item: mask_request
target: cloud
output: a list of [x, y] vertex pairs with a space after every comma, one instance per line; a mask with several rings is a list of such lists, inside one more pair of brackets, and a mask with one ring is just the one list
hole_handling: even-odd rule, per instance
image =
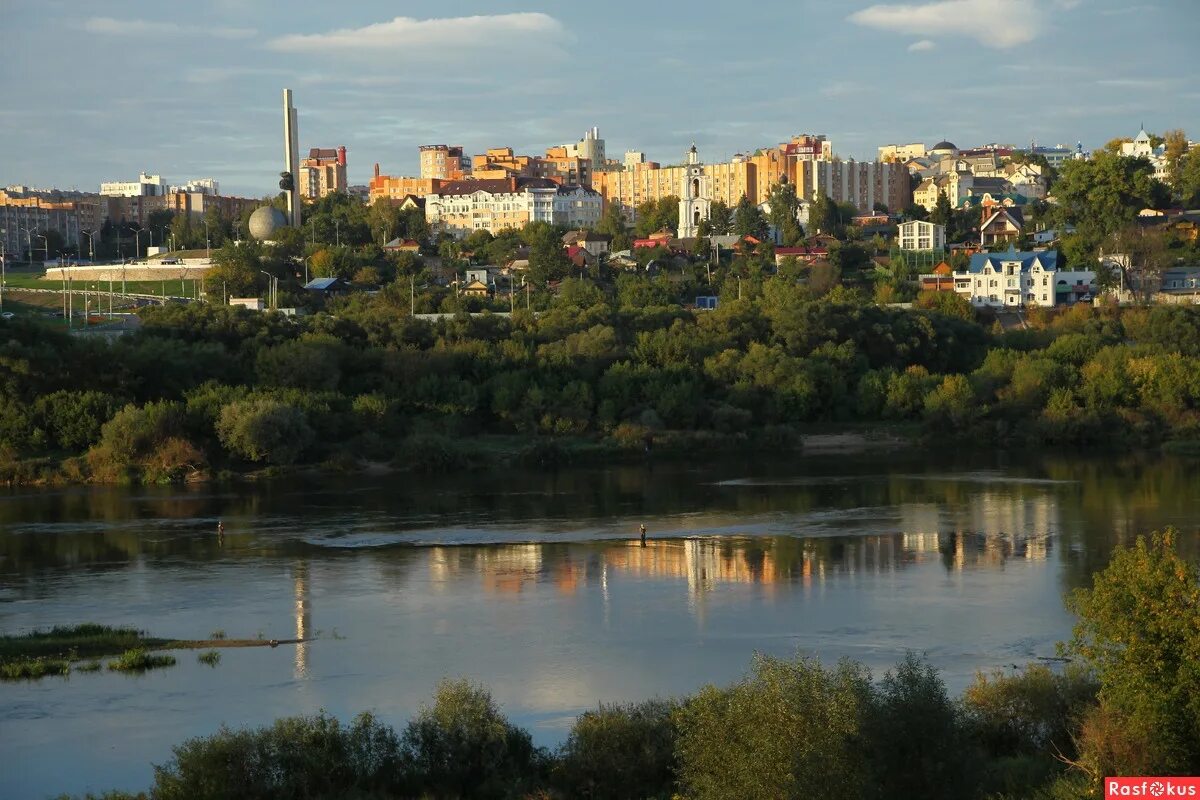
[[928, 51], [934, 49], [936, 46], [932, 40], [924, 39], [913, 43], [907, 47], [909, 52], [915, 52]]
[[556, 18], [540, 12], [527, 12], [448, 18], [416, 19], [408, 17], [396, 17], [390, 21], [351, 29], [341, 29], [319, 34], [290, 34], [269, 41], [267, 46], [275, 51], [316, 54], [326, 53], [347, 54], [382, 51], [450, 49], [462, 50], [484, 46], [512, 49], [516, 39], [557, 44], [570, 34]]
[[[1006, 49], [1030, 42], [1046, 30], [1045, 4], [1032, 0], [934, 0], [934, 2], [905, 4], [878, 4], [855, 12], [847, 18], [857, 25], [925, 37], [969, 37], [988, 47]], [[1058, 0], [1054, 5], [1060, 8], [1071, 8], [1079, 0]]]
[[257, 32], [253, 29], [220, 27], [206, 28], [184, 27], [174, 23], [135, 19], [129, 20], [120, 20], [109, 17], [91, 17], [82, 24], [85, 31], [96, 34], [119, 36], [168, 36], [182, 33], [208, 35], [229, 39], [251, 38]]
[[820, 94], [827, 97], [839, 97], [858, 93], [862, 92], [864, 87], [857, 83], [845, 81], [835, 81], [819, 89]]

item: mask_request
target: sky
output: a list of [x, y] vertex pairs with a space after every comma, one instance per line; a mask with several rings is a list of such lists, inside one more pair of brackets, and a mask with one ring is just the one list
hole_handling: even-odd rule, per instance
[[707, 162], [778, 143], [798, 133], [825, 133], [842, 158], [872, 159], [881, 143], [950, 140], [962, 148], [990, 142], [1101, 145], [1113, 137], [1179, 127], [1200, 138], [1200, 0], [912, 0], [761, 0], [749, 3], [610, 0], [428, 1], [192, 0], [186, 3], [139, 0], [0, 0], [4, 77], [0, 81], [0, 137], [9, 155], [0, 171], [0, 183], [97, 191], [101, 180], [133, 180], [142, 170], [176, 183], [203, 176], [219, 179], [222, 193], [258, 197], [273, 192], [283, 165], [281, 89], [294, 89], [302, 154], [312, 147], [347, 146], [350, 183], [367, 183], [377, 161], [384, 174], [417, 175], [417, 145], [462, 144], [469, 154], [502, 145], [530, 155], [577, 139], [597, 125], [611, 159], [632, 148], [662, 162], [678, 162], [693, 140]]

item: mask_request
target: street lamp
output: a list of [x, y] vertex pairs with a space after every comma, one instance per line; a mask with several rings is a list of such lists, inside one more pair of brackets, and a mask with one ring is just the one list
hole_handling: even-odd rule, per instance
[[32, 263], [33, 258], [32, 235], [38, 231], [36, 227], [31, 229], [18, 226], [18, 240], [20, 232], [25, 232], [27, 239], [27, 250], [29, 258], [29, 263]]
[[211, 264], [211, 240], [209, 230], [209, 223], [207, 219], [204, 219], [204, 223], [206, 235], [206, 257]]
[[[37, 234], [35, 238], [39, 238], [43, 239], [44, 243], [44, 249], [43, 268], [48, 260], [48, 236], [44, 234]], [[32, 257], [32, 251], [31, 254]]]
[[137, 260], [138, 247], [140, 247], [140, 234], [143, 232], [148, 232], [147, 229], [140, 228], [134, 229], [135, 237], [135, 248], [133, 256], [135, 261]]
[[261, 269], [260, 272], [268, 277], [268, 304], [272, 310], [275, 308], [276, 302], [276, 296], [278, 279], [273, 276], [269, 273]]
[[95, 241], [94, 237], [100, 232], [97, 230], [85, 230], [81, 231], [89, 236], [90, 259], [94, 265], [95, 262]]

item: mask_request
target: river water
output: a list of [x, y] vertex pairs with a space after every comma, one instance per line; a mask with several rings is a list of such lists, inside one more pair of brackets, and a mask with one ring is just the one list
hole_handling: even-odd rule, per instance
[[[549, 747], [561, 741], [576, 714], [598, 704], [678, 694], [742, 676], [755, 652], [855, 658], [881, 674], [909, 648], [927, 654], [956, 693], [980, 670], [1001, 669], [1052, 655], [1073, 624], [1062, 597], [1106, 563], [1113, 547], [1157, 526], [1177, 525], [1193, 555], [1200, 509], [1200, 475], [1191, 465], [1158, 456], [1079, 458], [909, 453], [812, 457], [783, 461], [640, 465], [541, 473], [465, 473], [448, 476], [290, 478], [233, 487], [19, 490], [0, 495], [0, 632], [87, 621], [136, 626], [160, 637], [202, 638], [219, 629], [231, 638], [312, 639], [304, 645], [225, 650], [214, 669], [181, 650], [178, 665], [136, 677], [107, 672], [0, 685], [0, 798], [42, 798], [56, 793], [146, 788], [173, 744], [193, 736], [322, 709], [343, 719], [368, 709], [398, 727], [431, 696], [439, 678], [465, 676], [487, 685], [512, 719]], [[636, 539], [641, 522], [650, 530], [645, 548]], [[223, 542], [214, 535], [218, 518], [227, 526]]]

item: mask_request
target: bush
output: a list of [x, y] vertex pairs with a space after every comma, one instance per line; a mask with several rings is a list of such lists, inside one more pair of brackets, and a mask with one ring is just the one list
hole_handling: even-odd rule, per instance
[[405, 439], [400, 449], [400, 460], [404, 466], [417, 472], [430, 473], [438, 473], [451, 472], [471, 466], [482, 466], [483, 459], [470, 453], [459, 441], [443, 435], [434, 433], [416, 433]]
[[61, 448], [74, 452], [83, 451], [99, 440], [102, 427], [122, 405], [114, 396], [102, 392], [92, 391], [77, 392], [63, 390], [39, 397], [35, 405], [35, 416], [53, 440]]
[[422, 710], [405, 728], [401, 741], [411, 795], [432, 797], [519, 798], [538, 787], [545, 773], [546, 754], [533, 746], [529, 733], [510, 724], [500, 712], [488, 692], [465, 681], [443, 681], [438, 688], [433, 706]]
[[566, 742], [560, 749], [552, 783], [566, 797], [586, 797], [595, 800], [622, 800], [629, 797], [671, 799], [676, 777], [674, 765], [675, 728], [672, 717], [679, 706], [673, 702], [655, 700], [624, 706], [601, 706], [598, 710], [586, 712], [578, 717]]
[[312, 441], [313, 433], [302, 410], [269, 397], [259, 396], [233, 402], [223, 407], [218, 418], [216, 428], [221, 443], [231, 452], [248, 460], [258, 462], [265, 461], [277, 465], [293, 464]]
[[234, 731], [223, 727], [216, 735], [192, 739], [174, 748], [171, 761], [155, 768], [155, 781], [152, 794], [156, 800], [213, 800], [228, 798], [307, 798], [311, 800], [333, 800], [337, 798], [402, 796], [403, 776], [400, 745], [394, 731], [364, 712], [346, 726], [322, 713], [315, 716], [286, 718], [260, 729]]
[[108, 669], [113, 671], [132, 672], [143, 672], [152, 669], [176, 665], [176, 660], [173, 656], [162, 654], [153, 654], [143, 648], [136, 648], [125, 652], [118, 658], [108, 663]]
[[677, 758], [681, 787], [690, 796], [715, 798], [820, 797], [829, 800], [859, 798], [869, 783], [869, 763], [860, 742], [862, 721], [869, 707], [871, 692], [869, 677], [861, 667], [845, 661], [828, 671], [814, 660], [800, 658], [790, 662], [758, 654], [751, 675], [729, 688], [705, 687], [684, 703], [674, 717], [678, 732]]

